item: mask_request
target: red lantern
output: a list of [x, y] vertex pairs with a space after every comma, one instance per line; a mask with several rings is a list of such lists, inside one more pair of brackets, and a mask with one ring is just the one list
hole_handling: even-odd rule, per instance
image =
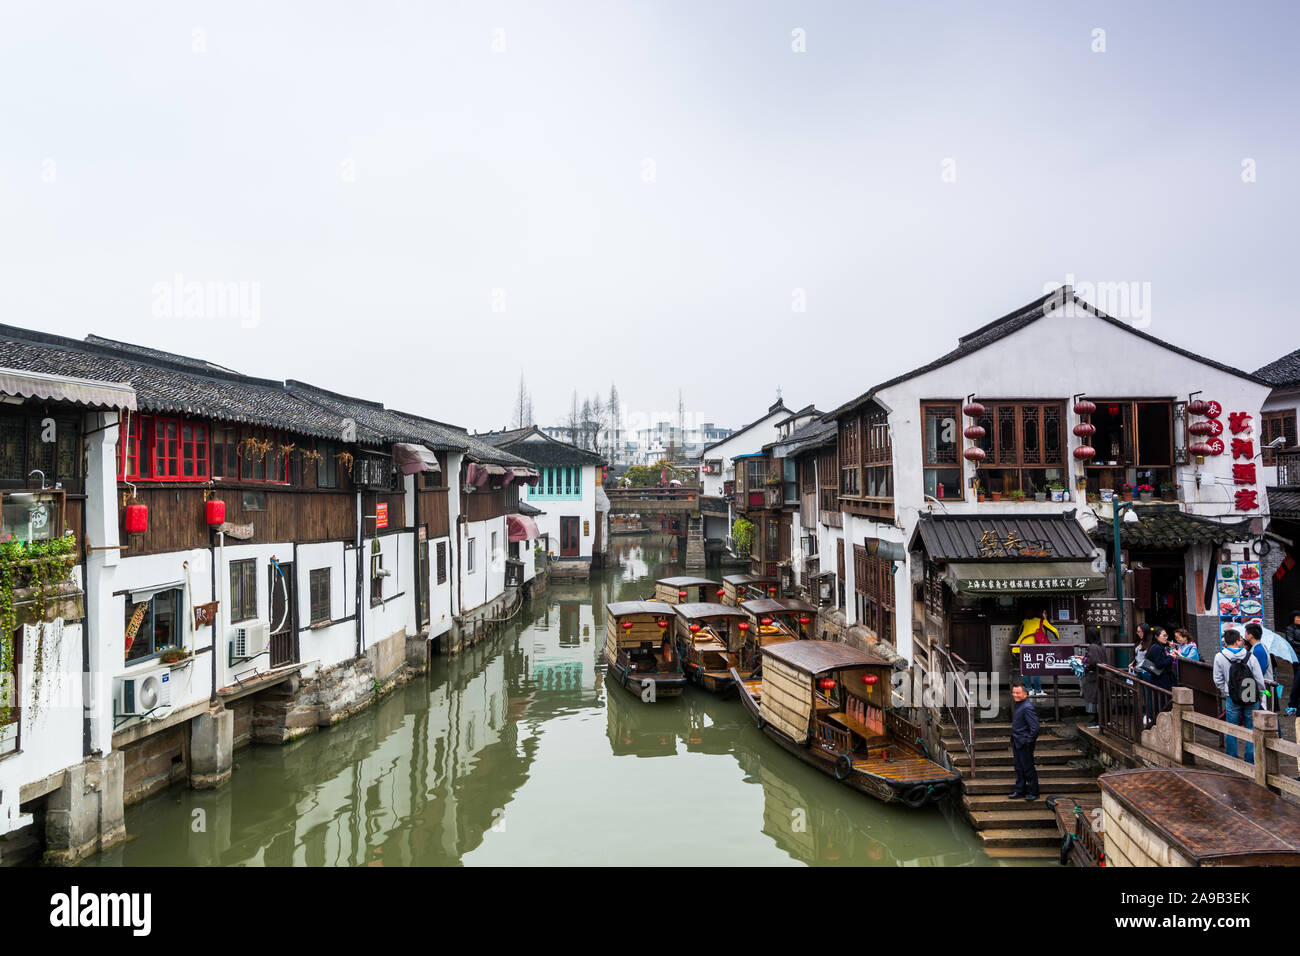
[[986, 411], [985, 407], [981, 404], [973, 401], [963, 406], [963, 413], [968, 417], [977, 419], [985, 415]]
[[683, 590], [679, 590], [678, 595], [679, 599], [684, 601], [687, 597], [687, 591]]
[[698, 633], [701, 629], [701, 625], [698, 623], [691, 623], [688, 628], [690, 633], [694, 634]]
[[1096, 455], [1096, 451], [1093, 447], [1086, 445], [1082, 445], [1074, 449], [1073, 454], [1075, 458], [1082, 461], [1086, 461], [1092, 458]]
[[973, 441], [977, 441], [985, 437], [986, 431], [982, 426], [977, 424], [966, 427], [963, 433], [966, 438]]
[[772, 619], [769, 617], [765, 617], [760, 620], [760, 624], [765, 627], [772, 625]]
[[1209, 445], [1205, 442], [1195, 442], [1189, 446], [1189, 452], [1198, 458], [1198, 463], [1203, 463], [1203, 457], [1214, 454]]
[[777, 588], [774, 586], [769, 586], [768, 590], [769, 596], [775, 596], [777, 592]]
[[750, 626], [747, 621], [741, 621], [738, 625], [738, 629], [743, 633], [748, 631]]
[[656, 622], [658, 626], [661, 630], [667, 628], [667, 621], [663, 619], [658, 619]]
[[1081, 399], [1073, 405], [1074, 413], [1080, 416], [1090, 415], [1096, 412], [1097, 406], [1092, 401], [1085, 399]]
[[1096, 430], [1095, 426], [1087, 422], [1082, 422], [1075, 425], [1072, 430], [1074, 435], [1080, 437], [1086, 437], [1095, 434]]
[[630, 631], [633, 627], [633, 623], [630, 621], [625, 621], [620, 625], [624, 631]]
[[214, 528], [218, 527], [225, 522], [225, 504], [223, 500], [214, 498], [205, 501], [205, 516], [206, 522], [209, 526]]
[[967, 447], [963, 452], [963, 457], [972, 462], [979, 462], [986, 459], [986, 452], [980, 447], [976, 445], [972, 445]]
[[879, 679], [878, 675], [872, 673], [868, 673], [861, 676], [863, 683], [872, 686], [876, 684]]
[[1197, 416], [1204, 415], [1208, 407], [1207, 401], [1200, 399], [1194, 399], [1189, 402], [1186, 410], [1188, 414]]
[[[1222, 429], [1222, 424], [1216, 420], [1206, 420], [1192, 423], [1187, 430], [1192, 434], [1200, 436], [1207, 436], [1221, 433]], [[1218, 431], [1214, 430], [1216, 425], [1218, 425]]]
[[832, 678], [822, 678], [818, 680], [817, 685], [822, 691], [828, 691], [834, 688], [836, 681]]
[[721, 598], [725, 596], [725, 589], [719, 588], [716, 592], [717, 597]]
[[148, 510], [146, 505], [139, 503], [135, 503], [126, 505], [125, 512], [125, 529], [127, 533], [143, 533], [147, 531], [148, 521]]
[[811, 622], [811, 618], [805, 615], [798, 618], [798, 621], [801, 625], [806, 626]]

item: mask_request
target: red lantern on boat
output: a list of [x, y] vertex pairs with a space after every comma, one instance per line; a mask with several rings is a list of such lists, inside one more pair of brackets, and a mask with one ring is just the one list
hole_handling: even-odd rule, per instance
[[716, 592], [716, 597], [723, 598], [725, 595], [725, 589], [719, 588]]
[[1088, 422], [1082, 422], [1075, 425], [1072, 430], [1074, 435], [1080, 437], [1085, 437], [1092, 436], [1096, 431], [1095, 426]]
[[828, 677], [819, 679], [817, 683], [818, 688], [824, 691], [828, 691], [834, 688], [836, 683], [834, 679]]
[[205, 501], [205, 516], [206, 522], [210, 527], [214, 528], [218, 527], [225, 522], [225, 501], [213, 498]]
[[979, 424], [967, 426], [963, 433], [966, 438], [974, 441], [978, 441], [986, 436], [986, 430]]
[[1086, 399], [1081, 399], [1072, 406], [1075, 414], [1081, 416], [1090, 415], [1096, 412], [1097, 408], [1096, 404]]
[[124, 519], [126, 533], [143, 533], [147, 531], [148, 523], [148, 511], [147, 506], [141, 503], [126, 504]]
[[749, 622], [745, 621], [741, 621], [738, 625], [738, 629], [743, 633], [748, 631], [750, 627]]
[[765, 617], [760, 620], [760, 624], [765, 627], [771, 626], [773, 620], [769, 617]]
[[684, 601], [687, 597], [687, 591], [683, 590], [679, 590], [678, 593], [679, 600]]
[[633, 627], [633, 622], [629, 621], [625, 621], [620, 625], [624, 631], [630, 631]]
[[811, 618], [805, 615], [798, 618], [798, 621], [801, 625], [806, 626], [811, 622]]
[[768, 595], [774, 597], [777, 592], [777, 588], [774, 586], [768, 586]]
[[1081, 461], [1086, 461], [1092, 458], [1096, 455], [1096, 450], [1092, 447], [1088, 445], [1081, 445], [1074, 449], [1073, 454], [1075, 458]]
[[658, 619], [656, 622], [657, 626], [662, 630], [667, 628], [667, 621], [664, 619]]
[[963, 413], [968, 417], [977, 419], [985, 415], [986, 411], [985, 407], [979, 403], [973, 401], [963, 406]]
[[873, 673], [869, 673], [862, 675], [862, 682], [869, 686], [875, 685], [879, 679], [878, 675]]
[[701, 625], [697, 622], [690, 624], [688, 628], [690, 633], [694, 634], [698, 633], [701, 629]]
[[986, 460], [986, 451], [977, 445], [972, 445], [963, 450], [963, 457], [969, 461], [977, 463]]

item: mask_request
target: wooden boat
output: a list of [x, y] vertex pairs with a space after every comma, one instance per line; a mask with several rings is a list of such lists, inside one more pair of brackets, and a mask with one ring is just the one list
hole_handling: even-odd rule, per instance
[[745, 613], [750, 624], [742, 650], [742, 661], [752, 670], [757, 670], [761, 661], [761, 646], [788, 640], [806, 639], [812, 636], [817, 609], [810, 604], [799, 599], [762, 598], [743, 602], [740, 607]]
[[608, 677], [648, 702], [681, 695], [686, 682], [669, 627], [674, 619], [670, 605], [655, 601], [627, 601], [606, 604], [607, 637], [604, 655]]
[[734, 668], [732, 674], [740, 699], [761, 730], [771, 739], [807, 763], [845, 783], [880, 800], [921, 807], [960, 790], [960, 776], [927, 758], [917, 747], [919, 731], [894, 711], [892, 699], [892, 665], [881, 657], [845, 644], [816, 640], [796, 640], [769, 645], [762, 649], [761, 677], [744, 679]]
[[717, 582], [710, 579], [686, 576], [659, 579], [655, 584], [654, 600], [670, 604], [690, 603], [711, 601], [719, 586]]
[[780, 582], [774, 577], [749, 574], [724, 575], [722, 589], [724, 593], [721, 597], [722, 603], [731, 606], [736, 606], [744, 601], [765, 597], [775, 597]]
[[733, 682], [729, 671], [739, 663], [738, 652], [745, 634], [740, 625], [746, 622], [746, 615], [741, 609], [710, 602], [681, 603], [674, 607], [676, 640], [685, 675], [705, 689], [715, 693], [727, 691]]

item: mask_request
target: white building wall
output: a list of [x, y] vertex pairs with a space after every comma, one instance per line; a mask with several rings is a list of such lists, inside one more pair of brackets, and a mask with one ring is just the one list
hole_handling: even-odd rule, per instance
[[[560, 559], [560, 517], [571, 516], [580, 518], [579, 539], [579, 553], [576, 558], [567, 557], [562, 560], [590, 560], [592, 556], [598, 516], [596, 509], [597, 470], [595, 466], [588, 465], [581, 468], [581, 497], [565, 498], [548, 497], [537, 493], [538, 486], [521, 486], [521, 493], [530, 504], [544, 512], [534, 518], [549, 555], [555, 559]], [[608, 527], [605, 527], [605, 540], [608, 541]]]

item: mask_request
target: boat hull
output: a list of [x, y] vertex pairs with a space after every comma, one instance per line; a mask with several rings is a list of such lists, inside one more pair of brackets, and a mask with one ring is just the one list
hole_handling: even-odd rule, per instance
[[645, 672], [637, 672], [612, 661], [605, 654], [604, 659], [607, 666], [607, 674], [612, 676], [615, 682], [644, 701], [645, 681], [654, 680], [654, 697], [645, 702], [654, 702], [660, 699], [678, 697], [683, 693], [687, 678], [681, 673]]
[[899, 803], [916, 808], [936, 803], [948, 795], [960, 792], [960, 778], [945, 773], [930, 780], [923, 779], [903, 781], [896, 781], [856, 768], [845, 777], [837, 773], [838, 757], [826, 751], [797, 741], [762, 720], [760, 705], [734, 668], [731, 675], [741, 701], [751, 718], [767, 737], [801, 760], [852, 788], [886, 803]]

